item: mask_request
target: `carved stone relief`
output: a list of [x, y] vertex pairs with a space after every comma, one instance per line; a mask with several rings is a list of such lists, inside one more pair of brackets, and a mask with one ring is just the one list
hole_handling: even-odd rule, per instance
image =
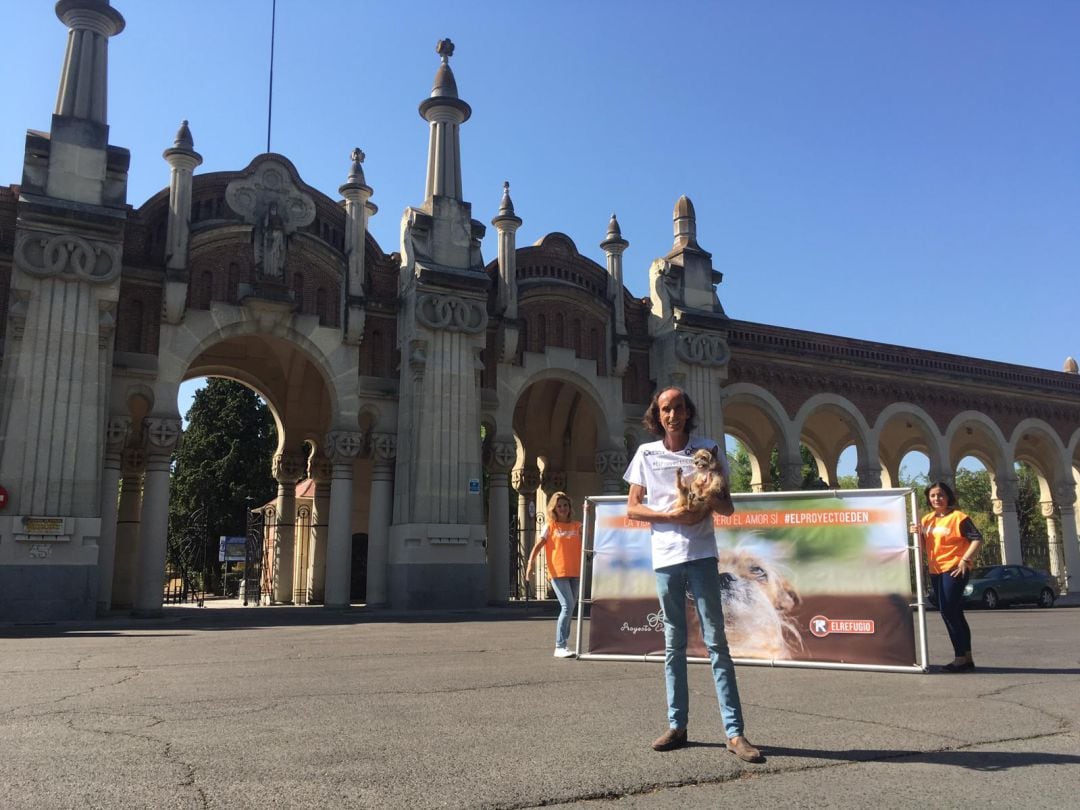
[[487, 327], [487, 313], [485, 303], [478, 301], [469, 301], [453, 296], [444, 296], [428, 293], [419, 295], [416, 308], [417, 320], [428, 329], [438, 330], [457, 331], [475, 335]]
[[38, 277], [63, 276], [100, 284], [111, 282], [119, 276], [121, 269], [121, 245], [90, 240], [69, 234], [55, 235], [33, 231], [20, 231], [17, 236], [14, 254], [15, 263], [21, 270]]
[[297, 188], [291, 179], [285, 166], [271, 160], [263, 163], [251, 174], [228, 183], [225, 195], [228, 205], [254, 228], [252, 237], [257, 274], [262, 278], [274, 281], [283, 281], [289, 240], [293, 232], [314, 222], [316, 211], [315, 204], [311, 197]]

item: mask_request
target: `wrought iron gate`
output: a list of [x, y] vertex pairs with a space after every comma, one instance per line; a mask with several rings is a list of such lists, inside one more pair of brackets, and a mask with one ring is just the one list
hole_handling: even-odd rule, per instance
[[[529, 600], [534, 598], [535, 590], [525, 576], [529, 554], [534, 543], [544, 529], [545, 518], [542, 512], [536, 515], [533, 533], [522, 527], [516, 513], [511, 513], [508, 537], [509, 543], [509, 575], [510, 581], [509, 596], [511, 600]], [[543, 557], [539, 557], [535, 568], [542, 576], [545, 571]]]
[[209, 574], [207, 563], [207, 524], [205, 508], [199, 508], [183, 518], [171, 521], [168, 532], [163, 604], [193, 603], [203, 607], [208, 584]]
[[272, 601], [274, 569], [273, 561], [270, 557], [272, 550], [266, 537], [273, 537], [276, 526], [276, 511], [272, 505], [249, 511], [245, 549], [245, 561], [243, 579], [241, 585], [241, 594], [244, 606], [253, 605], [268, 604]]

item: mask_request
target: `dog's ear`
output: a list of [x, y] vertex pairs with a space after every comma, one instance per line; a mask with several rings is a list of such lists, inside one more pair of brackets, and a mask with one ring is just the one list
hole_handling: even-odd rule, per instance
[[798, 593], [790, 583], [783, 577], [775, 573], [776, 597], [776, 602], [775, 606], [778, 610], [785, 611], [789, 611], [802, 603]]

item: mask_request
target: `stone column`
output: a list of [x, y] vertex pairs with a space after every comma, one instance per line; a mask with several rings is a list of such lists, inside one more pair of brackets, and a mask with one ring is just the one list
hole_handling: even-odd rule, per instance
[[1065, 571], [1064, 581], [1066, 590], [1071, 593], [1079, 586], [1073, 586], [1072, 581], [1076, 580], [1080, 584], [1080, 542], [1078, 538], [1077, 524], [1075, 512], [1076, 493], [1075, 484], [1065, 483], [1054, 488], [1054, 502], [1059, 511]]
[[276, 505], [277, 523], [275, 530], [274, 557], [273, 602], [281, 604], [294, 604], [295, 578], [294, 564], [295, 546], [296, 512], [295, 490], [304, 468], [302, 458], [296, 453], [282, 453], [274, 458], [274, 476], [278, 484]]
[[493, 603], [502, 604], [509, 601], [510, 589], [510, 576], [509, 501], [508, 488], [510, 471], [516, 459], [516, 446], [512, 440], [491, 440], [485, 448], [484, 460], [488, 476], [488, 520], [487, 555], [489, 574], [489, 598]]
[[165, 253], [166, 265], [163, 313], [165, 321], [171, 324], [178, 324], [182, 320], [186, 305], [189, 285], [188, 258], [193, 170], [202, 163], [202, 157], [193, 148], [193, 140], [187, 121], [183, 120], [172, 147], [164, 151], [163, 156], [170, 166], [170, 191]]
[[786, 461], [779, 464], [781, 476], [781, 489], [784, 491], [799, 491], [802, 487], [802, 461]]
[[936, 482], [942, 482], [946, 484], [955, 491], [955, 476], [954, 472], [938, 467], [931, 466], [928, 475], [928, 479], [931, 483]]
[[330, 609], [348, 608], [350, 604], [352, 537], [351, 525], [353, 464], [363, 447], [363, 434], [351, 431], [333, 431], [327, 434], [325, 445], [325, 453], [332, 463], [332, 472], [327, 545], [324, 607]]
[[161, 615], [167, 547], [170, 473], [172, 453], [181, 437], [181, 422], [179, 418], [147, 417], [144, 421], [147, 444], [147, 457], [139, 538], [139, 546], [134, 611], [136, 615], [145, 616]]
[[882, 486], [882, 476], [881, 469], [877, 467], [860, 467], [856, 469], [859, 488], [864, 489], [880, 489]]
[[1001, 556], [1003, 564], [1022, 564], [1019, 524], [1016, 509], [1016, 501], [1018, 490], [1018, 480], [1014, 477], [995, 477], [995, 485], [997, 497], [993, 501], [993, 512], [997, 518], [1001, 543]]
[[1048, 564], [1050, 574], [1063, 583], [1065, 572], [1062, 554], [1063, 550], [1056, 517], [1055, 504], [1053, 500], [1039, 502], [1040, 514], [1045, 518], [1047, 534]]
[[437, 43], [437, 52], [443, 61], [436, 75], [431, 95], [420, 104], [419, 112], [429, 123], [429, 145], [425, 197], [429, 199], [438, 196], [459, 200], [463, 199], [462, 192], [459, 127], [472, 115], [470, 106], [458, 98], [457, 85], [449, 65], [449, 58], [453, 55], [454, 45], [448, 38]]
[[142, 447], [125, 447], [121, 457], [121, 469], [120, 494], [118, 506], [113, 580], [111, 594], [113, 607], [119, 609], [131, 609], [134, 604], [135, 570], [138, 554], [138, 544], [142, 506], [143, 477], [146, 465], [146, 454]]
[[97, 610], [99, 614], [107, 613], [111, 608], [117, 544], [118, 491], [121, 474], [123, 448], [132, 421], [129, 416], [113, 416], [106, 427], [106, 444], [102, 482], [101, 516], [102, 526], [98, 544], [98, 581]]
[[344, 296], [345, 314], [344, 318], [346, 343], [357, 345], [362, 341], [366, 314], [364, 286], [365, 241], [368, 216], [377, 213], [377, 207], [368, 201], [374, 191], [366, 184], [362, 167], [365, 155], [358, 147], [351, 152], [352, 164], [346, 183], [338, 189], [345, 200], [346, 227], [345, 242], [345, 251], [348, 263]]
[[[536, 518], [539, 511], [536, 501], [536, 493], [540, 483], [539, 469], [535, 465], [514, 469], [511, 474], [511, 484], [518, 494], [518, 522], [520, 533], [520, 540], [518, 548], [518, 556], [523, 571], [525, 563], [536, 541]], [[525, 582], [527, 588], [529, 583]]]
[[387, 571], [389, 556], [389, 537], [393, 506], [394, 463], [396, 459], [397, 435], [388, 433], [376, 433], [371, 436], [370, 447], [372, 465], [368, 535], [368, 556], [366, 605], [371, 606], [384, 606], [388, 604]]
[[332, 475], [332, 464], [326, 457], [313, 455], [309, 460], [308, 475], [314, 482], [314, 492], [312, 508], [310, 565], [307, 576], [308, 604], [320, 604], [324, 602], [325, 590], [326, 553], [328, 538], [329, 504]]
[[622, 377], [627, 368], [629, 360], [629, 343], [626, 332], [625, 318], [623, 274], [623, 254], [630, 243], [623, 238], [614, 212], [609, 222], [606, 238], [599, 245], [605, 251], [608, 277], [608, 285], [607, 296], [613, 308], [614, 315], [610, 338], [614, 360], [612, 367], [612, 375]]
[[626, 451], [618, 449], [608, 449], [595, 452], [594, 457], [595, 468], [601, 479], [601, 486], [603, 495], [616, 495], [622, 493], [624, 481], [623, 476], [628, 464]]
[[498, 331], [497, 345], [499, 363], [511, 363], [516, 356], [520, 334], [518, 322], [518, 310], [516, 268], [516, 232], [522, 223], [522, 219], [516, 215], [509, 192], [509, 182], [503, 182], [504, 190], [498, 214], [492, 221], [498, 232], [498, 260], [499, 276], [496, 294], [495, 313], [503, 318]]

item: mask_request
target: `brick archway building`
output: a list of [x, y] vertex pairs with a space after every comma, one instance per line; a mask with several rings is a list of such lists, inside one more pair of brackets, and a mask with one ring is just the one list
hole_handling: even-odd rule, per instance
[[[177, 386], [194, 376], [221, 375], [241, 380], [263, 393], [278, 419], [280, 443], [274, 465], [280, 515], [295, 511], [295, 481], [314, 478], [312, 553], [322, 571], [292, 571], [283, 553], [280, 602], [296, 592], [317, 592], [327, 607], [348, 605], [353, 537], [367, 536], [367, 603], [400, 607], [473, 606], [506, 599], [510, 486], [519, 492], [522, 508], [555, 487], [576, 497], [619, 490], [628, 448], [640, 439], [639, 418], [655, 386], [682, 385], [698, 402], [703, 433], [736, 436], [751, 452], [756, 488], [797, 486], [801, 444], [812, 450], [823, 480], [835, 484], [840, 453], [854, 445], [861, 486], [891, 486], [907, 451], [924, 451], [933, 477], [950, 479], [962, 457], [975, 456], [990, 469], [1005, 561], [1020, 561], [1014, 463], [1027, 462], [1038, 474], [1054, 573], [1080, 572], [1074, 505], [1080, 473], [1080, 380], [1074, 367], [1058, 373], [734, 320], [720, 304], [720, 276], [699, 240], [694, 207], [685, 196], [674, 204], [674, 243], [650, 267], [650, 296], [636, 299], [623, 285], [622, 255], [628, 244], [612, 216], [594, 261], [562, 233], [549, 234], [530, 247], [515, 244], [521, 221], [506, 189], [492, 219], [498, 256], [485, 263], [479, 247], [486, 230], [461, 195], [460, 135], [472, 109], [459, 97], [444, 40], [433, 90], [419, 108], [431, 131], [425, 199], [403, 217], [401, 244], [389, 252], [366, 232], [375, 209], [357, 149], [335, 195], [309, 187], [284, 155], [262, 154], [237, 171], [195, 175], [201, 160], [186, 122], [166, 152], [171, 185], [136, 208], [127, 204], [127, 150], [107, 144], [106, 41], [125, 27], [120, 13], [96, 0], [66, 0], [57, 11], [70, 30], [60, 93], [49, 133], [28, 132], [22, 181], [0, 189], [0, 480], [11, 500], [0, 514], [0, 619], [56, 619], [124, 607], [151, 614], [161, 608], [170, 455], [180, 437]], [[778, 452], [781, 481], [769, 481], [769, 456]], [[285, 549], [294, 541], [284, 520], [275, 541]], [[322, 588], [288, 587], [301, 575], [317, 580]], [[486, 468], [490, 487], [486, 502], [478, 485]]]

